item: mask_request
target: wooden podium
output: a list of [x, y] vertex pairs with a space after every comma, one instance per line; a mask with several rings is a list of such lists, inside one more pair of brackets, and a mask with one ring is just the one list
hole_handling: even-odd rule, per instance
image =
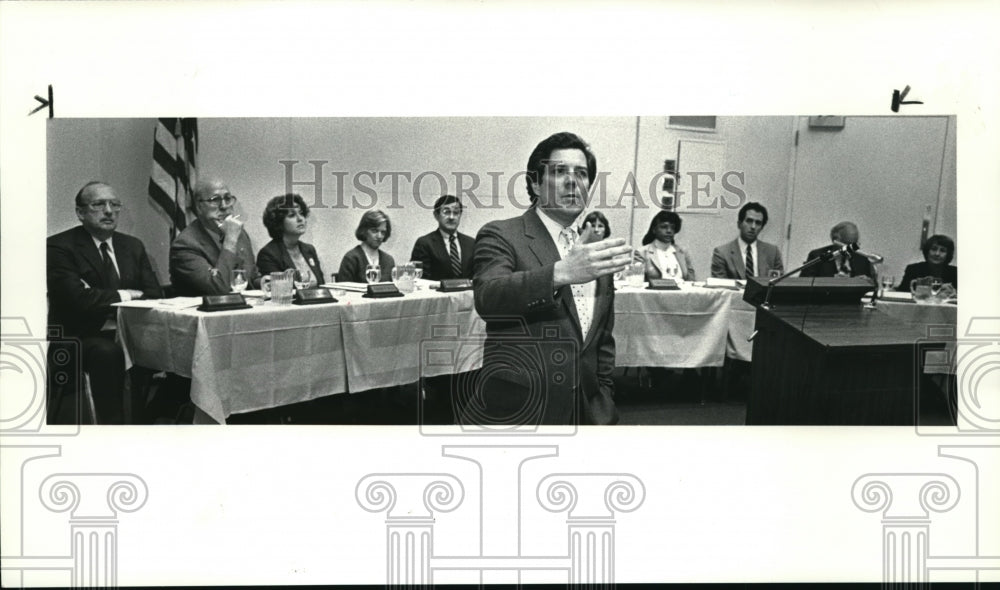
[[752, 387], [747, 406], [747, 425], [911, 425], [915, 423], [915, 367], [918, 342], [927, 337], [917, 326], [895, 319], [876, 309], [865, 309], [859, 304], [791, 305], [757, 309], [752, 368]]

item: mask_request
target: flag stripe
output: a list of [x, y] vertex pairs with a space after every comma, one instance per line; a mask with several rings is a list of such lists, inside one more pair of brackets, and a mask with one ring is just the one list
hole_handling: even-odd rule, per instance
[[171, 221], [171, 236], [179, 229], [183, 229], [187, 222], [187, 207], [196, 177], [195, 159], [197, 150], [197, 119], [159, 118], [154, 133], [154, 140], [151, 169], [148, 190], [151, 198], [156, 206], [163, 210]]

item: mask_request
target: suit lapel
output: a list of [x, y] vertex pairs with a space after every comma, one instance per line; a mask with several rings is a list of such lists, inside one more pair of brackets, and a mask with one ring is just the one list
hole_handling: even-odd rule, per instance
[[115, 257], [117, 264], [121, 288], [124, 289], [130, 288], [133, 283], [134, 274], [128, 249], [119, 235], [116, 232], [112, 237], [112, 245], [115, 253]]
[[[552, 263], [561, 260], [560, 254], [548, 231], [539, 217], [535, 207], [524, 214], [525, 234], [529, 247], [535, 256], [540, 266]], [[561, 302], [570, 317], [582, 342], [582, 331], [577, 310], [572, 294], [572, 289], [570, 285], [565, 285], [559, 289]]]
[[738, 240], [734, 240], [731, 244], [730, 249], [730, 255], [734, 265], [737, 270], [738, 278], [746, 279], [746, 270], [743, 258], [744, 253], [740, 253], [740, 248]]
[[96, 275], [101, 278], [102, 284], [93, 287], [104, 287], [108, 280], [104, 273], [103, 260], [90, 234], [81, 226], [79, 226], [79, 231], [76, 235], [76, 243], [79, 251], [84, 259], [93, 269]]

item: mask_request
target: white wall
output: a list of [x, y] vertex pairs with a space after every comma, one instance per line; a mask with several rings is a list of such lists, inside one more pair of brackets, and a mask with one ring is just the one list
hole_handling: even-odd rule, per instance
[[[350, 183], [358, 172], [409, 172], [410, 181], [402, 180], [394, 200], [390, 176], [375, 184], [365, 176], [363, 184], [377, 186], [376, 207], [386, 210], [393, 222], [394, 234], [384, 248], [398, 260], [408, 259], [414, 239], [436, 227], [431, 212], [414, 199], [413, 181], [421, 172], [434, 171], [446, 177], [449, 192], [456, 193], [455, 172], [477, 174], [481, 184], [473, 191], [482, 207], [466, 198], [467, 210], [460, 230], [473, 236], [486, 221], [517, 215], [528, 201], [522, 177], [514, 179], [512, 203], [507, 194], [507, 182], [524, 168], [529, 153], [539, 140], [557, 131], [572, 130], [591, 143], [601, 172], [607, 172], [604, 211], [616, 236], [627, 236], [638, 246], [655, 211], [648, 181], [662, 170], [663, 160], [677, 156], [677, 142], [682, 139], [702, 139], [725, 143], [725, 169], [744, 172], [746, 199], [765, 203], [771, 219], [761, 238], [784, 248], [795, 117], [719, 117], [717, 131], [710, 134], [666, 128], [666, 116], [647, 116], [635, 117], [595, 118], [507, 117], [453, 118], [199, 119], [201, 147], [198, 160], [202, 175], [219, 175], [240, 199], [238, 207], [256, 249], [269, 240], [260, 218], [267, 199], [285, 192], [285, 168], [279, 160], [295, 160], [294, 181], [313, 181], [312, 160], [323, 160], [323, 208], [314, 208], [306, 240], [316, 245], [326, 273], [336, 272], [342, 255], [357, 243], [352, 234], [363, 211], [371, 206], [370, 198]], [[126, 203], [119, 228], [144, 240], [161, 280], [167, 283], [168, 225], [147, 194], [154, 119], [52, 119], [48, 126], [48, 230], [50, 235], [77, 224], [71, 198], [86, 181], [98, 179], [112, 184]], [[684, 215], [684, 226], [678, 240], [691, 250], [699, 279], [708, 276], [712, 247], [736, 237], [736, 209], [720, 208], [710, 214]], [[950, 117], [941, 188], [934, 231], [955, 236], [955, 119]], [[421, 184], [420, 201], [428, 207], [440, 193], [437, 180], [428, 176]], [[617, 202], [634, 168], [639, 193], [634, 211], [631, 197]], [[316, 197], [311, 185], [292, 187], [313, 204]], [[334, 172], [347, 173], [344, 194], [338, 194]], [[490, 173], [500, 178], [500, 195], [494, 194]], [[600, 196], [595, 196], [591, 207], [599, 207]]]
[[[416, 186], [416, 178], [424, 172], [440, 173], [447, 181], [446, 193], [456, 194], [456, 173], [466, 173], [462, 184], [468, 189], [475, 174], [481, 184], [472, 191], [481, 206], [468, 197], [463, 199], [467, 207], [460, 230], [473, 236], [486, 221], [518, 215], [529, 202], [522, 177], [515, 178], [510, 200], [507, 193], [508, 181], [524, 169], [528, 156], [538, 141], [557, 131], [573, 131], [590, 143], [598, 159], [598, 169], [609, 171], [608, 187], [620, 187], [633, 164], [635, 139], [634, 118], [488, 118], [203, 119], [199, 120], [201, 143], [200, 153], [201, 173], [221, 176], [239, 198], [239, 208], [256, 249], [270, 240], [260, 219], [267, 199], [285, 192], [285, 168], [279, 160], [295, 160], [293, 181], [314, 182], [315, 169], [309, 160], [322, 160], [323, 191], [318, 200], [313, 186], [293, 186], [310, 204], [322, 201], [326, 208], [313, 208], [306, 240], [316, 246], [326, 274], [336, 272], [343, 254], [358, 244], [353, 233], [363, 212], [373, 207], [384, 210], [392, 221], [393, 235], [383, 248], [398, 261], [408, 259], [415, 239], [437, 227], [429, 208], [442, 193], [437, 178], [429, 174]], [[628, 227], [629, 208], [604, 210], [614, 228]], [[377, 190], [375, 199], [353, 186], [354, 177], [363, 172], [375, 173], [375, 182], [368, 175], [360, 178], [362, 185]], [[393, 194], [391, 172], [409, 173], [410, 181], [398, 176], [398, 190]], [[345, 173], [343, 192], [338, 191], [336, 173]], [[500, 178], [500, 194], [494, 194], [492, 177]]]
[[[793, 117], [718, 117], [716, 133], [707, 133], [666, 128], [666, 116], [641, 117], [639, 136], [639, 152], [637, 176], [644, 191], [649, 179], [662, 170], [664, 159], [677, 157], [678, 141], [688, 139], [722, 142], [725, 146], [725, 171], [735, 171], [744, 173], [743, 190], [747, 197], [741, 204], [733, 194], [728, 201], [733, 208], [726, 208], [720, 198], [719, 207], [702, 214], [682, 214], [683, 227], [676, 240], [690, 250], [698, 279], [709, 277], [712, 249], [737, 237], [737, 216], [739, 207], [750, 201], [760, 202], [768, 208], [769, 222], [760, 239], [783, 246], [784, 242], [785, 212], [789, 189], [788, 182], [793, 144]], [[658, 209], [636, 207], [632, 240], [638, 245]], [[690, 200], [690, 195], [679, 195], [680, 204]], [[717, 170], [716, 183], [721, 191], [721, 178]]]

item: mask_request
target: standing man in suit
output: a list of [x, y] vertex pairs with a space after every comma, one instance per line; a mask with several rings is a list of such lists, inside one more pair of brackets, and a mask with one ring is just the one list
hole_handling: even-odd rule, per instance
[[713, 252], [711, 267], [712, 278], [745, 279], [751, 276], [767, 277], [770, 271], [775, 270], [780, 273], [784, 271], [780, 253], [775, 245], [758, 240], [759, 234], [768, 223], [768, 212], [764, 206], [756, 202], [749, 202], [740, 209], [738, 219], [739, 236], [734, 240], [716, 247]]
[[244, 269], [250, 289], [259, 288], [259, 275], [256, 267], [253, 247], [240, 219], [232, 212], [237, 200], [226, 184], [216, 179], [199, 181], [194, 188], [192, 208], [197, 218], [177, 236], [171, 246], [169, 267], [172, 284], [177, 294], [190, 296], [225, 294], [231, 292], [232, 269]]
[[473, 270], [473, 256], [474, 240], [470, 236], [460, 233], [458, 229], [463, 211], [463, 205], [456, 196], [445, 195], [438, 198], [434, 205], [434, 216], [438, 224], [438, 229], [420, 237], [415, 241], [410, 260], [422, 262], [423, 278], [432, 280], [472, 278]]
[[[806, 259], [808, 261], [835, 251], [832, 257], [801, 271], [800, 276], [805, 277], [846, 277], [865, 276], [874, 279], [872, 266], [868, 258], [853, 251], [850, 256], [845, 256], [836, 243], [810, 251]], [[845, 221], [837, 224], [830, 229], [830, 240], [842, 244], [859, 244], [859, 230], [853, 222]]]
[[[65, 342], [53, 341], [49, 348], [50, 364], [54, 354], [81, 354], [70, 366], [80, 366], [89, 375], [98, 424], [123, 424], [123, 397], [125, 370], [123, 351], [115, 341], [116, 315], [113, 303], [162, 296], [161, 289], [142, 242], [138, 239], [115, 231], [123, 204], [111, 186], [101, 182], [89, 182], [75, 196], [76, 213], [81, 225], [47, 238], [47, 288], [49, 303], [49, 326], [61, 328], [63, 337], [78, 341], [78, 347]], [[82, 384], [70, 383], [69, 391], [76, 391]]]
[[599, 240], [588, 223], [580, 236], [576, 229], [589, 198], [589, 187], [596, 174], [596, 158], [586, 143], [575, 134], [565, 132], [552, 135], [538, 144], [528, 159], [526, 179], [532, 207], [519, 217], [487, 223], [477, 235], [474, 258], [474, 296], [476, 310], [486, 322], [487, 335], [483, 350], [483, 370], [463, 411], [462, 422], [506, 426], [544, 424], [615, 424], [618, 419], [611, 376], [615, 361], [612, 275], [628, 267], [632, 249], [620, 238]]

